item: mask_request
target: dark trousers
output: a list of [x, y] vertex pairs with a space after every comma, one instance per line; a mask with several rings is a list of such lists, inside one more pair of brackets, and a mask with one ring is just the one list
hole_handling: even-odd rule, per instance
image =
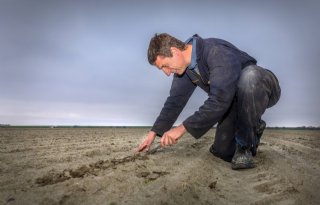
[[257, 139], [257, 131], [261, 121], [261, 117], [267, 108], [271, 107], [277, 103], [280, 97], [281, 91], [278, 80], [272, 72], [268, 70], [255, 65], [250, 65], [243, 69], [239, 80], [236, 94], [232, 104], [222, 119], [218, 123], [217, 129], [216, 131], [214, 144], [212, 145], [211, 150], [215, 155], [227, 161], [231, 161], [235, 151], [236, 143], [243, 147], [249, 148], [254, 152], [256, 152], [256, 147], [259, 143], [259, 139]]

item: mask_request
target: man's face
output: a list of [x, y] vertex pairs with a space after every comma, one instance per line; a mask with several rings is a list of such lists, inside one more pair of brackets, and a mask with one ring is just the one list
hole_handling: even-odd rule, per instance
[[157, 56], [157, 58], [155, 62], [155, 66], [159, 69], [163, 71], [168, 77], [169, 75], [170, 77], [171, 73], [175, 73], [179, 75], [182, 75], [185, 71], [187, 66], [188, 66], [184, 59], [184, 58], [181, 51], [179, 49], [173, 48], [171, 50], [173, 56], [171, 57]]

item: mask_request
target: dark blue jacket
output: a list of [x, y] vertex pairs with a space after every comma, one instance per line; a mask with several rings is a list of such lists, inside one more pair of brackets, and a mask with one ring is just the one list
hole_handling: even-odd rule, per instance
[[192, 115], [185, 120], [183, 124], [189, 133], [196, 138], [200, 138], [222, 118], [230, 106], [234, 98], [236, 92], [238, 80], [242, 69], [248, 65], [257, 63], [255, 59], [228, 42], [220, 39], [213, 38], [203, 39], [197, 35], [193, 35], [193, 40], [196, 40], [196, 50], [197, 62], [200, 76], [195, 71], [187, 69], [183, 75], [174, 75], [169, 95], [162, 109], [151, 130], [157, 133], [158, 136], [161, 136], [170, 129], [185, 106], [188, 100], [197, 86], [198, 86], [208, 93], [208, 98], [200, 108]]

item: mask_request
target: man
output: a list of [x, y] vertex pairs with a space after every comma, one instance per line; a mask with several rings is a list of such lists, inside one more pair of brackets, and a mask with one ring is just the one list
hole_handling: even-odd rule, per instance
[[[162, 147], [174, 144], [187, 132], [197, 139], [203, 135], [218, 122], [214, 142], [210, 149], [211, 154], [231, 163], [232, 169], [243, 169], [256, 167], [253, 161], [261, 136], [266, 124], [261, 118], [266, 109], [276, 104], [280, 97], [281, 90], [276, 76], [270, 71], [256, 65], [257, 61], [246, 53], [240, 50], [230, 43], [220, 39], [212, 38], [204, 39], [197, 35], [193, 36], [184, 43], [168, 34], [164, 33], [155, 36], [151, 39], [148, 50], [148, 61], [169, 76], [172, 72], [174, 75], [169, 95], [159, 115], [144, 141], [139, 147], [139, 151], [148, 150], [153, 142], [156, 136], [162, 136], [160, 141]], [[198, 86], [208, 93], [208, 98], [196, 112], [177, 127], [170, 129], [183, 109], [194, 90]]]

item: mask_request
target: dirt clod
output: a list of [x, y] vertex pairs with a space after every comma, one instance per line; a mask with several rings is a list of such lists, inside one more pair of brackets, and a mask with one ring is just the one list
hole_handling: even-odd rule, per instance
[[215, 189], [216, 187], [217, 181], [213, 181], [215, 182], [210, 183], [208, 187], [211, 189]]
[[70, 174], [72, 178], [81, 178], [85, 176], [83, 175], [90, 173], [91, 169], [88, 167], [84, 165], [75, 170], [70, 170]]
[[52, 170], [42, 177], [36, 179], [36, 184], [39, 184], [41, 186], [49, 185], [65, 181], [71, 178], [67, 176], [66, 177], [65, 172], [60, 173], [56, 173], [56, 172]]

